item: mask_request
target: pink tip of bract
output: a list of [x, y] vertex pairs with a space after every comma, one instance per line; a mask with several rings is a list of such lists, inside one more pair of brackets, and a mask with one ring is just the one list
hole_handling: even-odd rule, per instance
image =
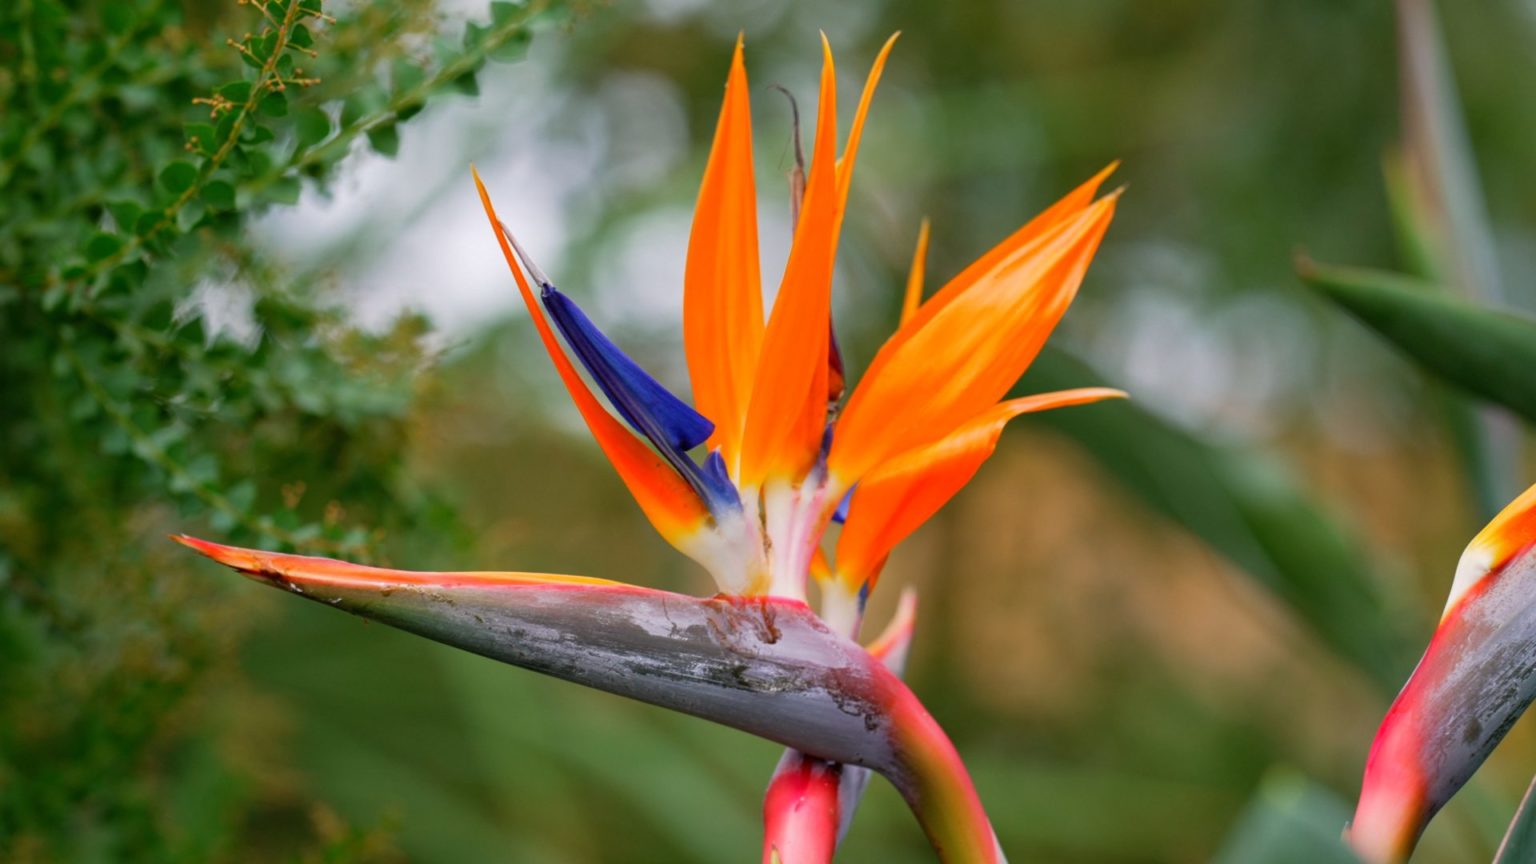
[[253, 574], [261, 572], [265, 564], [265, 554], [257, 551], [215, 543], [183, 534], [169, 535], [171, 539], [217, 562], [242, 572]]
[[1367, 769], [1366, 778], [1353, 820], [1345, 833], [1346, 841], [1367, 864], [1394, 864], [1407, 861], [1427, 821], [1422, 779], [1415, 768], [1402, 762], [1399, 754], [1388, 752], [1379, 747], [1373, 749]]
[[763, 851], [763, 864], [808, 864], [812, 862], [831, 862], [836, 845], [839, 816], [840, 780], [843, 772], [842, 766], [794, 753], [786, 756], [786, 762], [775, 775], [764, 801], [765, 841]]

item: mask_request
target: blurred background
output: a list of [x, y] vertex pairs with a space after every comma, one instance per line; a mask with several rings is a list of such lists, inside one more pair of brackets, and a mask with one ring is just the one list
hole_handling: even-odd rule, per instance
[[[922, 595], [909, 679], [964, 754], [1008, 853], [1021, 862], [1267, 861], [1256, 851], [1279, 835], [1331, 837], [1348, 817], [1373, 729], [1430, 635], [1463, 545], [1532, 476], [1513, 420], [1452, 393], [1302, 283], [1296, 256], [1412, 274], [1479, 303], [1534, 310], [1536, 96], [1536, 6], [1511, 0], [1468, 4], [1334, 2], [805, 2], [658, 0], [620, 4], [349, 3], [281, 2], [68, 4], [30, 0], [0, 10], [0, 751], [0, 858], [11, 861], [723, 861], [756, 855], [762, 794], [779, 748], [725, 729], [539, 677], [261, 589], [165, 542], [171, 531], [421, 569], [514, 569], [584, 574], [703, 594], [709, 579], [654, 535], [572, 412], [519, 304], [468, 177], [475, 162], [507, 220], [543, 267], [642, 365], [684, 392], [680, 289], [689, 222], [736, 33], [746, 32], [766, 285], [776, 285], [788, 243], [789, 111], [780, 84], [812, 114], [822, 29], [838, 55], [844, 130], [869, 62], [892, 31], [902, 32], [870, 114], [840, 251], [834, 317], [854, 377], [893, 327], [920, 219], [932, 218], [931, 289], [1110, 160], [1129, 191], [1077, 302], [1019, 392], [1110, 382], [1133, 400], [1019, 419], [971, 487], [894, 555], [870, 619], [880, 624], [907, 583]], [[1525, 721], [1431, 828], [1417, 862], [1488, 861], [1536, 763], [1536, 732]], [[847, 861], [930, 861], [921, 832], [889, 786], [875, 783], [842, 852]]]

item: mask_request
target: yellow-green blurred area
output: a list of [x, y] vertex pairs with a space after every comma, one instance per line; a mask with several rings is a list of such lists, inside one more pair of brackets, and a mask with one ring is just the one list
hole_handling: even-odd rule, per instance
[[[1463, 545], [1536, 475], [1514, 420], [1455, 395], [1300, 283], [1294, 255], [1400, 271], [1423, 269], [1408, 238], [1427, 236], [1443, 261], [1494, 261], [1435, 274], [1478, 301], [1536, 310], [1536, 113], [1536, 11], [1522, 3], [1441, 4], [1427, 57], [1404, 56], [1398, 26], [1425, 3], [1128, 0], [845, 3], [673, 0], [536, 8], [528, 55], [423, 98], [304, 165], [270, 168], [303, 184], [285, 201], [257, 168], [231, 179], [240, 206], [147, 254], [143, 280], [87, 290], [126, 254], [115, 246], [77, 271], [36, 244], [126, 235], [109, 203], [160, 183], [205, 95], [242, 68], [224, 39], [262, 26], [248, 6], [134, 4], [167, 22], [129, 36], [142, 61], [122, 75], [85, 48], [42, 62], [45, 31], [114, 44], [125, 39], [99, 8], [66, 22], [23, 0], [0, 14], [0, 177], [0, 271], [0, 725], [0, 860], [18, 861], [718, 862], [758, 855], [762, 795], [781, 748], [762, 740], [472, 656], [249, 583], [164, 541], [172, 531], [419, 569], [500, 569], [586, 574], [704, 595], [709, 577], [656, 536], [574, 414], [519, 302], [469, 178], [474, 161], [504, 217], [545, 271], [642, 365], [686, 394], [680, 325], [688, 226], [737, 32], [746, 33], [766, 287], [777, 286], [789, 232], [790, 90], [811, 125], [823, 30], [837, 55], [843, 132], [878, 46], [901, 30], [866, 127], [840, 250], [833, 318], [853, 380], [894, 326], [920, 220], [932, 219], [929, 291], [1092, 173], [1119, 159], [1120, 211], [1073, 307], [1019, 392], [1108, 383], [1132, 399], [1017, 420], [971, 486], [895, 553], [871, 604], [870, 630], [883, 625], [904, 585], [921, 595], [908, 681], [958, 745], [1011, 860], [1046, 862], [1233, 862], [1234, 829], [1276, 809], [1302, 808], [1335, 831], [1349, 814], [1374, 728], [1432, 631]], [[330, 4], [314, 32], [321, 83], [289, 94], [297, 118], [307, 91], [344, 136], [354, 95], [398, 65], [452, 65], [430, 40], [491, 16], [474, 0], [442, 4]], [[1525, 721], [1432, 827], [1415, 862], [1488, 861], [1529, 779], [1536, 738]], [[893, 862], [933, 860], [900, 797], [874, 781], [838, 860]], [[78, 167], [75, 148], [123, 140], [100, 175]], [[199, 320], [185, 355], [153, 338]], [[1446, 92], [1404, 86], [1417, 62]], [[160, 318], [133, 305], [140, 292], [159, 292]]]

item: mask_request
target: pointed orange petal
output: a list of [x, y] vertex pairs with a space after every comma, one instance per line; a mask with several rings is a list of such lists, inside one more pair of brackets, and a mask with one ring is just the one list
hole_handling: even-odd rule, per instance
[[918, 597], [915, 589], [908, 587], [901, 592], [896, 611], [881, 633], [866, 646], [866, 650], [894, 672], [901, 674], [904, 669], [907, 653], [914, 633]]
[[822, 71], [816, 135], [807, 189], [785, 273], [766, 330], [752, 392], [743, 439], [738, 485], [744, 490], [758, 489], [769, 475], [789, 478], [806, 472], [818, 454], [826, 410], [830, 315], [830, 290], [839, 221], [835, 172], [836, 104], [835, 73], [830, 48], [823, 35], [824, 66]]
[[1012, 245], [1019, 234], [983, 257], [993, 265], [961, 282], [959, 277], [926, 304], [883, 345], [851, 398], [839, 423], [827, 464], [834, 493], [855, 484], [871, 468], [896, 455], [950, 431], [1002, 397], [1029, 365], [1069, 305], [1113, 215], [1117, 193], [1103, 198], [1019, 246]]
[[897, 32], [890, 36], [877, 55], [866, 80], [845, 147], [844, 152], [838, 164], [838, 188], [840, 207], [845, 207], [863, 128], [871, 101], [882, 74], [886, 61], [901, 33]]
[[1122, 391], [1104, 388], [1082, 388], [1013, 399], [994, 406], [941, 439], [906, 452], [873, 469], [854, 491], [845, 525], [838, 540], [835, 569], [845, 589], [853, 592], [867, 584], [871, 590], [891, 549], [929, 519], [972, 478], [983, 462], [993, 453], [1006, 422], [1021, 414], [1126, 396]]
[[592, 394], [560, 347], [514, 255], [478, 173], [474, 171], [474, 179], [484, 208], [539, 335], [558, 373], [592, 434], [651, 523], [662, 536], [686, 554], [691, 554], [686, 546], [707, 520], [707, 510], [694, 491], [670, 466], [608, 413]]
[[819, 582], [824, 582], [832, 578], [832, 569], [822, 548], [817, 548], [813, 553], [809, 568], [811, 576]]
[[930, 231], [929, 219], [924, 218], [921, 223], [909, 273], [901, 312], [900, 323], [904, 326], [916, 313], [921, 303], [924, 280], [924, 274]]
[[735, 466], [763, 334], [763, 325], [748, 83], [744, 67], [742, 41], [739, 36], [732, 60], [715, 138], [698, 197], [686, 260], [684, 310], [685, 351], [697, 410], [716, 424], [708, 447], [719, 447], [728, 466]]
[[1024, 248], [1089, 206], [1103, 183], [1120, 165], [1115, 160], [1093, 176], [1033, 218], [1007, 238], [970, 264], [941, 289], [932, 299], [932, 309], [926, 310], [928, 315], [932, 315], [1019, 249]]
[[1452, 587], [1442, 618], [1448, 615], [1473, 587], [1491, 573], [1501, 570], [1512, 558], [1536, 543], [1536, 486], [1532, 486], [1502, 510], [1469, 544], [1459, 561]]

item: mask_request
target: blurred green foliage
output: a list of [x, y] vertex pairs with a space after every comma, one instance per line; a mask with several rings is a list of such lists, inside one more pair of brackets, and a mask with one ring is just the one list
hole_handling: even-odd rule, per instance
[[1358, 864], [1358, 859], [1340, 844], [1337, 827], [1349, 818], [1350, 810], [1337, 797], [1302, 778], [1286, 772], [1276, 772], [1265, 780], [1248, 808], [1236, 824], [1219, 854], [1213, 860], [1218, 864]]
[[1536, 420], [1536, 386], [1528, 372], [1536, 363], [1536, 321], [1528, 316], [1481, 306], [1444, 295], [1437, 285], [1397, 274], [1338, 267], [1322, 267], [1304, 262], [1301, 274], [1312, 286], [1381, 335], [1426, 369], [1461, 391], [1504, 406], [1528, 420]]
[[[238, 703], [234, 648], [252, 620], [217, 586], [187, 580], [164, 546], [165, 532], [195, 525], [260, 544], [365, 555], [385, 532], [433, 505], [400, 475], [402, 438], [426, 321], [407, 315], [378, 335], [355, 332], [320, 278], [289, 275], [251, 244], [247, 226], [270, 206], [294, 203], [307, 181], [324, 186], [359, 139], [388, 155], [397, 145], [397, 127], [442, 93], [475, 93], [476, 73], [488, 58], [517, 59], [538, 8], [492, 4], [492, 21], [453, 41], [439, 35], [430, 3], [353, 6], [334, 19], [314, 0], [261, 0], [213, 5], [142, 0], [88, 4], [26, 0], [0, 8], [0, 210], [0, 723], [0, 858], [8, 861], [269, 859], [272, 854], [330, 861], [377, 857], [375, 842], [324, 812], [293, 804], [228, 758], [242, 727], [223, 715]], [[273, 804], [295, 808], [275, 824], [253, 823], [248, 812]]]
[[1528, 790], [1519, 807], [1494, 860], [1494, 864], [1514, 864], [1536, 857], [1536, 797], [1532, 793], [1532, 789], [1536, 789], [1536, 782], [1532, 788]]

